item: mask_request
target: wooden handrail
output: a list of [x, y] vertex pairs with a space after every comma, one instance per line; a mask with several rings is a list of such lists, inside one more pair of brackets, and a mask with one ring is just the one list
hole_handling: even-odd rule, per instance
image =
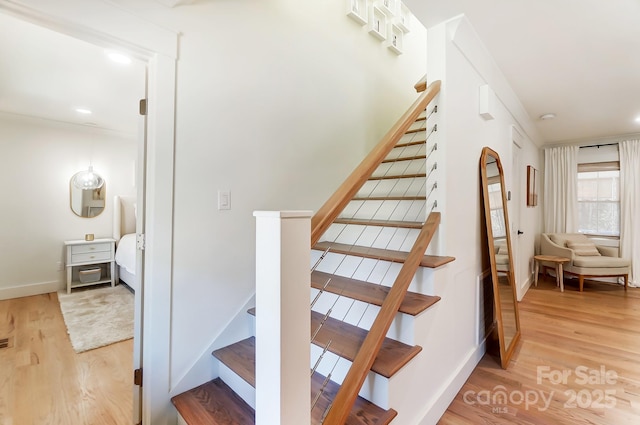
[[351, 174], [317, 212], [311, 219], [311, 246], [315, 245], [322, 235], [372, 174], [397, 143], [407, 130], [440, 90], [441, 83], [439, 80], [433, 82], [418, 98], [409, 109], [365, 158]]
[[352, 364], [337, 394], [332, 403], [332, 407], [326, 417], [324, 423], [329, 424], [345, 424], [349, 414], [367, 375], [375, 359], [394, 318], [398, 311], [423, 256], [440, 222], [440, 212], [431, 212], [414, 245], [402, 267], [393, 285], [383, 303], [378, 314]]
[[427, 87], [427, 76], [425, 73], [425, 76], [419, 81], [414, 85], [415, 90], [419, 93], [425, 91]]

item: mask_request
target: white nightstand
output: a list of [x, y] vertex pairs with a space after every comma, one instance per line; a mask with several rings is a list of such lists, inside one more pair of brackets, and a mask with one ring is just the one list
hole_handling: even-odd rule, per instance
[[[66, 257], [67, 293], [70, 293], [72, 288], [101, 284], [110, 282], [112, 287], [115, 286], [116, 279], [115, 254], [115, 239], [104, 238], [106, 239], [96, 239], [92, 241], [78, 240], [65, 241]], [[79, 279], [79, 271], [82, 266], [93, 266], [101, 266], [101, 269], [107, 272], [102, 274], [98, 280], [92, 282], [82, 283]]]

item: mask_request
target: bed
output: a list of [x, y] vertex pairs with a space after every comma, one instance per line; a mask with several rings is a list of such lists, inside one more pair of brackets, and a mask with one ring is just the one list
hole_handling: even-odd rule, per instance
[[116, 253], [115, 257], [119, 279], [135, 291], [137, 290], [138, 282], [136, 278], [136, 197], [114, 196], [114, 203], [113, 228], [113, 237], [116, 241]]

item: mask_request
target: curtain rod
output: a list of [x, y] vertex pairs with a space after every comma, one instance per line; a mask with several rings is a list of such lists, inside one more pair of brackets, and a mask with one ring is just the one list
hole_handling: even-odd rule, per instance
[[607, 146], [618, 145], [619, 143], [615, 142], [617, 143], [613, 143], [599, 144], [593, 145], [579, 146], [579, 149], [586, 148], [590, 148], [595, 147], [599, 148], [602, 146]]

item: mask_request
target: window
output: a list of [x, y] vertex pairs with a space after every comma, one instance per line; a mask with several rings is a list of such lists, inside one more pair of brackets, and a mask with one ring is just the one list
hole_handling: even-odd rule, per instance
[[499, 178], [497, 179], [497, 183], [492, 183], [490, 177], [488, 186], [489, 202], [493, 236], [495, 239], [506, 238], [506, 227], [502, 202], [502, 195], [501, 186]]
[[608, 163], [580, 164], [578, 168], [578, 202], [579, 232], [592, 235], [619, 236], [620, 230], [619, 162], [610, 162]]

